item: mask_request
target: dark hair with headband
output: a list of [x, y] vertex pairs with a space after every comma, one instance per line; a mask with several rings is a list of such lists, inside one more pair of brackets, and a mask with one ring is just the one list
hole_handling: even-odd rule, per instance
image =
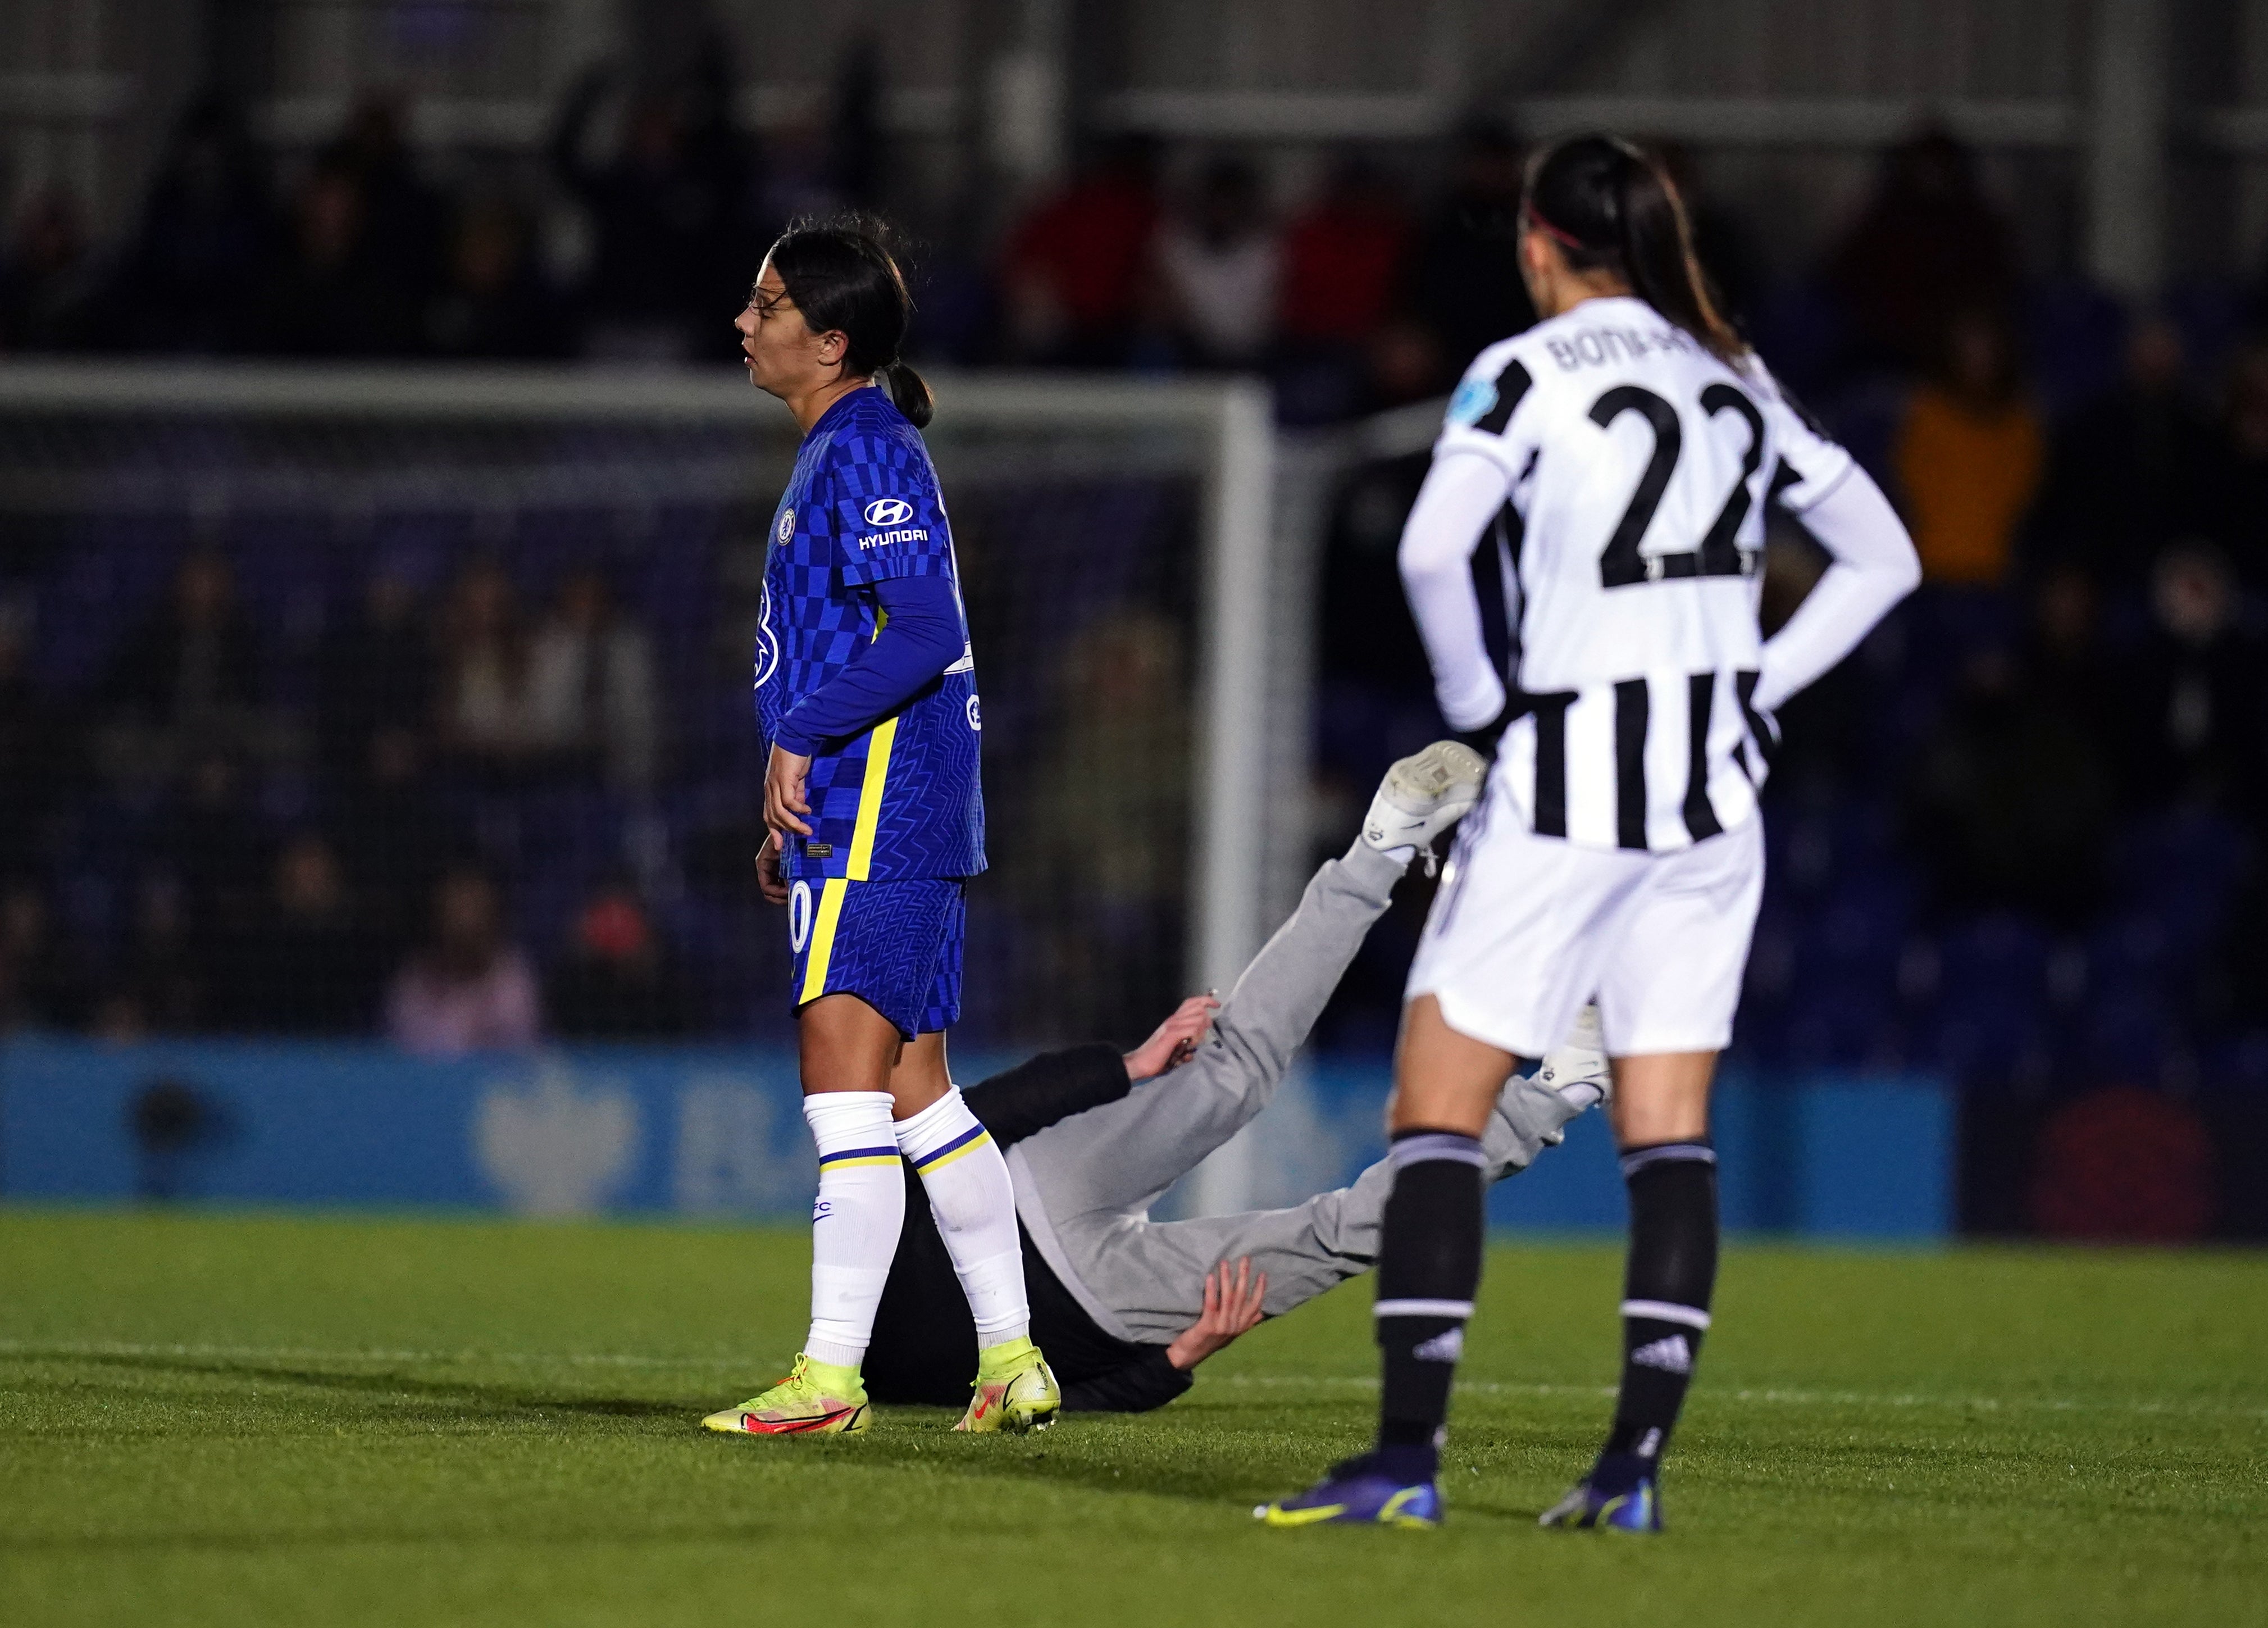
[[933, 413], [933, 398], [924, 380], [900, 357], [913, 306], [902, 273], [885, 242], [886, 232], [877, 222], [854, 215], [821, 223], [794, 223], [771, 247], [766, 257], [813, 333], [842, 332], [847, 343], [841, 368], [844, 378], [872, 377], [884, 384], [900, 411], [918, 428], [928, 425]]
[[1627, 282], [1636, 295], [1726, 363], [1738, 366], [1749, 350], [1720, 313], [1693, 249], [1690, 227], [1677, 188], [1657, 162], [1619, 137], [1587, 134], [1557, 142], [1538, 155], [1529, 166], [1522, 202], [1524, 221], [1557, 244], [1573, 271], [1609, 270]]

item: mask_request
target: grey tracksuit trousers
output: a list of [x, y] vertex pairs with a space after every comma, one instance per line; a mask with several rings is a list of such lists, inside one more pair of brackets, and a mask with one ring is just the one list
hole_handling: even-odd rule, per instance
[[[1167, 1190], [1263, 1110], [1370, 927], [1384, 911], [1403, 867], [1358, 841], [1346, 857], [1326, 863], [1309, 882], [1299, 908], [1245, 970], [1219, 1013], [1211, 1038], [1188, 1063], [1114, 1102], [1070, 1117], [1016, 1144], [1007, 1153], [1020, 1219], [1051, 1269], [1106, 1333], [1138, 1343], [1167, 1344], [1201, 1315], [1204, 1278], [1217, 1263], [1248, 1256], [1269, 1279], [1265, 1311], [1278, 1316], [1373, 1264], [1391, 1175], [1382, 1161], [1365, 1169], [1352, 1184], [1285, 1209], [1158, 1223], [1147, 1212]], [[1580, 1110], [1523, 1076], [1506, 1085], [1484, 1137], [1490, 1180], [1526, 1167]]]

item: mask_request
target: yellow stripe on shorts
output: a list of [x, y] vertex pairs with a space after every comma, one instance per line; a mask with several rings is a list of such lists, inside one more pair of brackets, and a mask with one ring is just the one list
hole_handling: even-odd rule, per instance
[[849, 883], [843, 878], [826, 878], [812, 931], [813, 936], [799, 1004], [808, 1003], [825, 992], [832, 947]]
[[848, 879], [863, 881], [870, 880], [871, 858], [877, 831], [891, 755], [900, 718], [894, 715], [874, 727], [866, 762], [847, 870]]

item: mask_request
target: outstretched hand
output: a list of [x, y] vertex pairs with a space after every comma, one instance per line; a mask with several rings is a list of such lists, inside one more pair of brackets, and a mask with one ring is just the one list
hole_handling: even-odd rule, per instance
[[1167, 1072], [1184, 1062], [1204, 1041], [1221, 1003], [1211, 993], [1186, 998], [1142, 1045], [1123, 1057], [1130, 1080], [1138, 1081]]
[[1249, 1256], [1239, 1259], [1233, 1278], [1228, 1262], [1221, 1262], [1206, 1278], [1201, 1318], [1170, 1343], [1166, 1355], [1173, 1366], [1186, 1372], [1262, 1322], [1267, 1282], [1264, 1272], [1254, 1274]]

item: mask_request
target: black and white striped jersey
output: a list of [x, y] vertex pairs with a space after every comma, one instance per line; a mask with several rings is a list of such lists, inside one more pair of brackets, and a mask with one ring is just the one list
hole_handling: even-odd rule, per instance
[[[1776, 735], [1755, 694], [1764, 660], [1758, 618], [1765, 505], [1775, 497], [1800, 512], [1829, 495], [1852, 473], [1852, 458], [1787, 401], [1759, 360], [1730, 367], [1637, 298], [1593, 298], [1480, 354], [1453, 398], [1426, 485], [1403, 535], [1403, 566], [1445, 712], [1456, 728], [1480, 727], [1513, 699], [1520, 712], [1499, 742], [1498, 774], [1534, 831], [1596, 847], [1668, 851], [1749, 820]], [[1469, 563], [1476, 544], [1496, 551], [1503, 600], [1497, 652], [1488, 650], [1498, 607], [1479, 602]]]

